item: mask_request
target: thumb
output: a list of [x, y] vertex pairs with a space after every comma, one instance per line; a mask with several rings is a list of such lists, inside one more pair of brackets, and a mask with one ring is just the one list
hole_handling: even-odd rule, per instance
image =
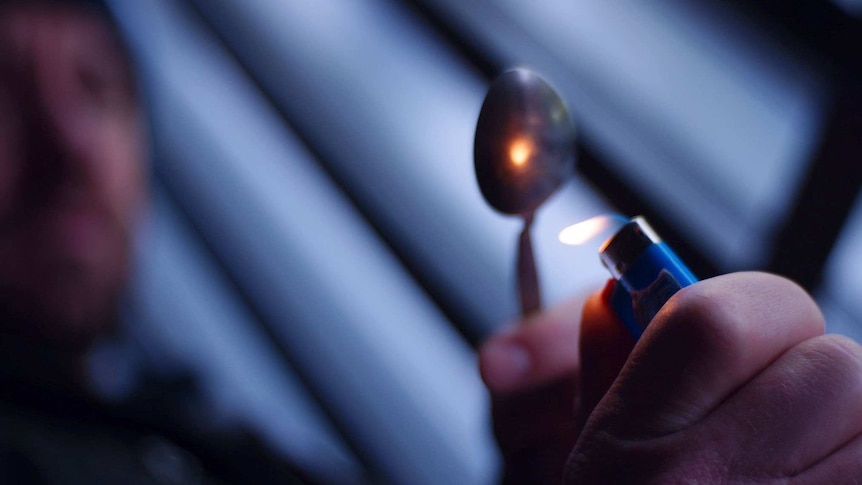
[[581, 428], [592, 411], [617, 377], [636, 341], [620, 322], [612, 311], [609, 302], [616, 283], [612, 278], [602, 291], [593, 294], [585, 303], [582, 314], [580, 341], [581, 373], [581, 389], [577, 405], [577, 413], [579, 428]]
[[[680, 290], [665, 304], [649, 325], [611, 386], [591, 413], [567, 464], [567, 483], [660, 483], [655, 478], [705, 477], [703, 470], [720, 470], [722, 475], [745, 466], [742, 462], [755, 464], [743, 443], [768, 443], [759, 446], [762, 453], [775, 454], [775, 443], [765, 441], [764, 436], [772, 425], [755, 423], [780, 422], [793, 409], [803, 409], [796, 400], [813, 395], [810, 382], [794, 387], [804, 374], [799, 365], [787, 371], [795, 376], [790, 380], [782, 380], [764, 372], [789, 350], [823, 333], [823, 318], [815, 302], [802, 288], [786, 279], [762, 273], [737, 273], [704, 280]], [[722, 414], [716, 413], [724, 402], [745, 387], [753, 400]], [[759, 398], [783, 386], [788, 387], [783, 401], [761, 407]], [[798, 464], [802, 449], [812, 449], [805, 434], [806, 439], [794, 437], [797, 451], [784, 453]], [[758, 422], [739, 409], [755, 409], [770, 420]], [[759, 476], [792, 476], [789, 472], [767, 472], [764, 468]], [[779, 424], [798, 431], [798, 423]], [[710, 416], [718, 416], [710, 425], [704, 424]], [[756, 377], [765, 375], [758, 383], [750, 384]], [[836, 377], [827, 371], [827, 380]]]

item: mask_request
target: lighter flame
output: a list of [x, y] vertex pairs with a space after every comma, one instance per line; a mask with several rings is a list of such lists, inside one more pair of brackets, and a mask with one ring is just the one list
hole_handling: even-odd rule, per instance
[[514, 166], [518, 167], [522, 167], [526, 165], [532, 154], [534, 149], [534, 146], [531, 140], [526, 138], [516, 138], [511, 144], [509, 150], [509, 156]]
[[560, 232], [559, 237], [560, 242], [569, 245], [583, 245], [610, 228], [615, 220], [613, 217], [606, 215], [600, 215], [565, 228]]

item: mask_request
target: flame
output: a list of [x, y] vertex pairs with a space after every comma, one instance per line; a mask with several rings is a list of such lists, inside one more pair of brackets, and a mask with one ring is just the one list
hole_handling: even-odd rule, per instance
[[569, 245], [581, 245], [586, 243], [611, 228], [618, 219], [608, 215], [601, 215], [586, 220], [568, 227], [562, 230], [559, 235], [560, 242]]
[[533, 153], [534, 149], [534, 144], [529, 138], [516, 138], [511, 144], [509, 148], [509, 156], [512, 163], [515, 167], [522, 167], [526, 165]]

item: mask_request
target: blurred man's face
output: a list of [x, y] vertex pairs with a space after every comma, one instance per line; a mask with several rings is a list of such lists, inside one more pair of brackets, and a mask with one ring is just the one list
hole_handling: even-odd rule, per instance
[[101, 18], [88, 12], [48, 5], [0, 7], [0, 330], [11, 331], [63, 346], [84, 345], [110, 325], [128, 271], [130, 232], [142, 198], [142, 141], [138, 109], [129, 67], [118, 45]]

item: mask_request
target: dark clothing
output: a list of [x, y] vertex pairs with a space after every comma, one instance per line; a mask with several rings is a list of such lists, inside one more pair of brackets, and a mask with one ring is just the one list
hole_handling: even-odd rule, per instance
[[253, 436], [240, 432], [204, 432], [194, 428], [177, 413], [178, 394], [168, 386], [155, 391], [140, 392], [123, 404], [107, 405], [87, 398], [65, 395], [0, 376], [0, 484], [107, 484], [140, 485], [244, 483], [305, 483], [292, 467], [270, 453]]

